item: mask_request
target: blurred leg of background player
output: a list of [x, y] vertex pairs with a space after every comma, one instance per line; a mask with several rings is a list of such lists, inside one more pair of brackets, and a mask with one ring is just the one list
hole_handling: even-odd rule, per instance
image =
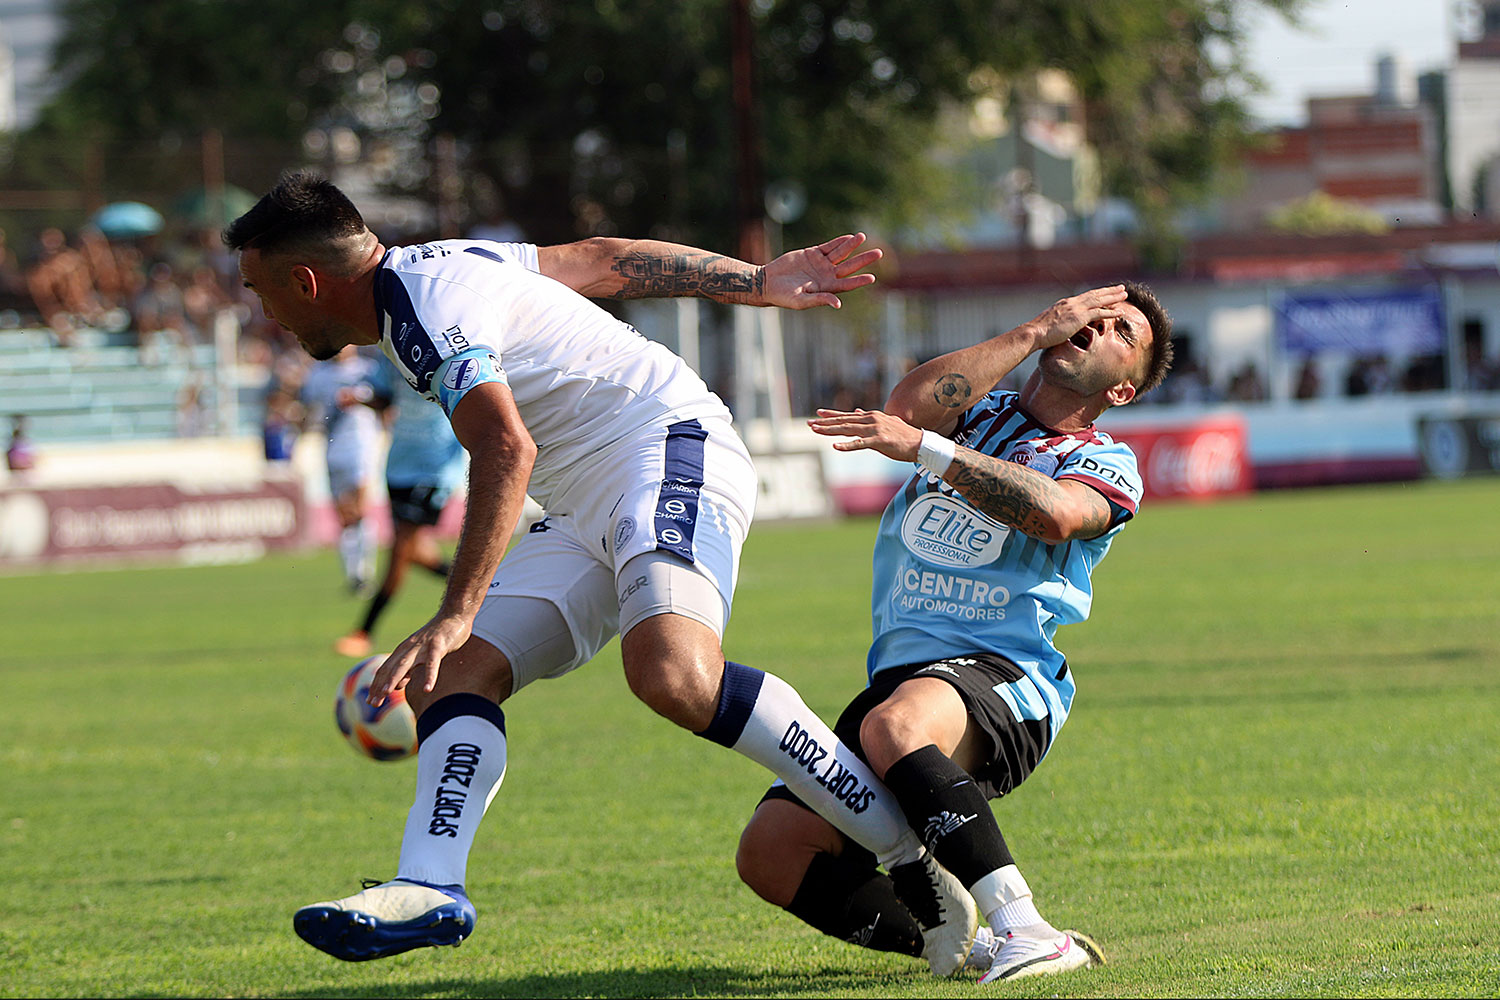
[[372, 637], [375, 625], [388, 603], [400, 589], [409, 567], [416, 565], [446, 580], [450, 565], [432, 534], [450, 495], [447, 490], [430, 484], [402, 487], [388, 485], [393, 525], [393, 536], [385, 573], [379, 589], [371, 598], [361, 625], [335, 642], [335, 650], [344, 655], [361, 658], [373, 652]]
[[[1017, 720], [994, 688], [1015, 680], [1020, 671], [1001, 659], [984, 657], [881, 672], [844, 712], [834, 730], [843, 741], [859, 748], [937, 860], [971, 890], [992, 931], [978, 938], [967, 965], [986, 971], [984, 981], [1064, 971], [1103, 961], [1095, 945], [1081, 933], [1059, 931], [1041, 917], [1000, 831], [987, 799], [1008, 793], [1028, 775], [1044, 753], [1049, 733], [1045, 720]], [[778, 784], [761, 802], [743, 834], [736, 861], [742, 879], [763, 898], [829, 934], [872, 949], [919, 954], [921, 932], [901, 906], [891, 880], [877, 870], [874, 857], [847, 839]]]
[[345, 485], [333, 498], [340, 529], [337, 545], [344, 576], [351, 592], [358, 594], [367, 586], [373, 574], [376, 548], [374, 534], [365, 515], [366, 486], [361, 481], [352, 487]]

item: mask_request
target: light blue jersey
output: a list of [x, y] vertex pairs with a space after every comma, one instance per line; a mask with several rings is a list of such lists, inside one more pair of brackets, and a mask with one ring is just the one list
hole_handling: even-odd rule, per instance
[[428, 401], [408, 386], [404, 377], [388, 359], [382, 358], [380, 366], [372, 377], [371, 384], [376, 395], [390, 400], [397, 411], [390, 428], [390, 444], [386, 462], [386, 480], [389, 487], [400, 488], [427, 486], [442, 494], [452, 493], [461, 484], [464, 473], [464, 452], [441, 408]]
[[931, 662], [978, 652], [993, 652], [1015, 662], [1027, 679], [996, 689], [1018, 719], [1048, 719], [1054, 737], [1066, 718], [1076, 688], [1064, 657], [1052, 642], [1058, 626], [1083, 621], [1091, 610], [1091, 571], [1106, 554], [1116, 533], [1137, 510], [1143, 487], [1133, 452], [1096, 429], [1066, 435], [1039, 424], [1020, 408], [1016, 392], [995, 391], [966, 411], [952, 437], [963, 446], [1027, 466], [1054, 479], [1075, 479], [1099, 491], [1109, 502], [1113, 516], [1109, 529], [1098, 538], [1053, 545], [1011, 529], [979, 512], [951, 487], [919, 466], [884, 511], [875, 548], [872, 600], [874, 640], [867, 659], [870, 677], [890, 667]]

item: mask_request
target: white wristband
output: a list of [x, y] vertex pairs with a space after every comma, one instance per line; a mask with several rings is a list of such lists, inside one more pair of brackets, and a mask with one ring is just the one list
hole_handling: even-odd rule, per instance
[[924, 430], [919, 445], [917, 462], [929, 471], [940, 478], [946, 473], [955, 458], [957, 445], [953, 439], [945, 437], [928, 430]]

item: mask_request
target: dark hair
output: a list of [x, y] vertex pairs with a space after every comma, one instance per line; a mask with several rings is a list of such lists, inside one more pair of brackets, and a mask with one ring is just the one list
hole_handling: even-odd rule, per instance
[[1126, 281], [1121, 283], [1125, 287], [1128, 303], [1139, 309], [1144, 315], [1150, 326], [1152, 333], [1145, 372], [1136, 387], [1136, 400], [1159, 385], [1165, 378], [1173, 363], [1172, 320], [1165, 309], [1148, 286], [1138, 282]]
[[369, 232], [362, 217], [351, 201], [325, 177], [309, 171], [297, 171], [284, 174], [276, 185], [248, 211], [228, 225], [222, 233], [223, 242], [232, 250], [256, 249], [264, 253], [301, 253], [316, 259], [336, 262], [346, 257], [346, 247], [339, 247], [340, 242], [364, 236]]

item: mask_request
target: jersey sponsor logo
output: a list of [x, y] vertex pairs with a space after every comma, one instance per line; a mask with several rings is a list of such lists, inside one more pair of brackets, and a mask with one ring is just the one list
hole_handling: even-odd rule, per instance
[[453, 350], [457, 353], [469, 350], [471, 346], [468, 340], [462, 333], [460, 326], [455, 325], [443, 331], [441, 335], [446, 339]]
[[428, 831], [429, 835], [456, 839], [459, 829], [457, 822], [462, 815], [472, 780], [477, 771], [477, 767], [484, 750], [475, 744], [460, 742], [449, 746], [445, 756], [443, 772], [438, 783]]
[[971, 621], [1003, 621], [1006, 617], [1006, 607], [1012, 596], [1006, 587], [980, 579], [908, 567], [899, 575], [892, 601], [903, 612], [922, 611], [943, 614]]
[[1005, 457], [1009, 461], [1032, 469], [1044, 475], [1051, 476], [1056, 470], [1059, 464], [1058, 456], [1046, 450], [1039, 449], [1036, 442], [1028, 441], [1017, 443]]
[[789, 756], [796, 765], [803, 768], [841, 804], [855, 814], [861, 814], [869, 808], [875, 794], [856, 774], [851, 771], [794, 720], [790, 724], [779, 744], [781, 750]]
[[920, 498], [909, 507], [902, 520], [901, 539], [910, 551], [929, 562], [951, 567], [969, 567], [985, 565], [997, 559], [1010, 532], [1009, 528], [987, 517], [955, 498], [942, 494], [929, 494]]
[[1067, 473], [1083, 473], [1099, 479], [1115, 487], [1132, 499], [1139, 499], [1141, 491], [1139, 486], [1132, 478], [1122, 471], [1104, 465], [1092, 457], [1085, 456], [1077, 464], [1069, 466]]

